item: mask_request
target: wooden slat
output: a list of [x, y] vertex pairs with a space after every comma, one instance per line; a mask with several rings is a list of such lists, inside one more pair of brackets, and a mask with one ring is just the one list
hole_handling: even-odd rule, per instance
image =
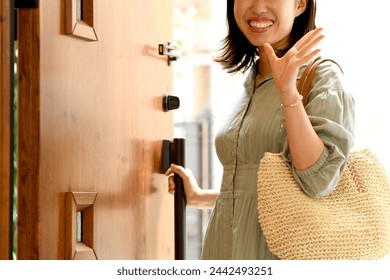
[[40, 119], [40, 51], [39, 46], [40, 42], [39, 23], [39, 9], [19, 9], [18, 33], [19, 45], [18, 52], [19, 56], [18, 77], [18, 89], [19, 93], [18, 104], [19, 108], [18, 113], [19, 122], [18, 141], [19, 145], [18, 154], [18, 246], [17, 251], [18, 259], [39, 259], [39, 247], [40, 243], [39, 232], [39, 183]]
[[10, 1], [1, 1], [0, 8], [0, 127], [0, 207], [0, 259], [8, 259], [10, 250], [10, 229], [11, 225], [10, 220], [10, 157], [11, 152], [10, 145], [10, 93], [11, 95], [10, 80], [12, 78], [11, 67], [11, 61], [10, 39], [11, 41], [10, 26], [11, 22], [10, 17]]

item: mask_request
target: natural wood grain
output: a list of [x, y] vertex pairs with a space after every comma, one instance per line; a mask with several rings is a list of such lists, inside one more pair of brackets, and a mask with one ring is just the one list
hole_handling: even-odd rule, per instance
[[11, 19], [10, 18], [10, 1], [1, 1], [0, 6], [0, 127], [0, 209], [0, 260], [10, 259], [10, 229], [11, 225], [10, 220], [10, 193], [11, 179], [10, 170], [11, 166], [10, 159], [11, 152], [10, 143], [10, 136], [11, 132], [10, 125], [10, 98], [11, 94], [10, 81], [13, 77], [13, 73], [11, 73], [11, 56], [10, 41], [12, 40], [10, 32]]
[[18, 240], [17, 253], [18, 259], [40, 259], [40, 216], [41, 206], [39, 202], [40, 188], [39, 163], [40, 159], [40, 48], [40, 22], [38, 9], [19, 9], [18, 34], [19, 34], [18, 41], [19, 45], [18, 86], [19, 95], [18, 102], [18, 118], [19, 122], [18, 137], [18, 218]]
[[[98, 259], [173, 259], [174, 250], [173, 223], [173, 199], [167, 191], [167, 179], [160, 173], [162, 146], [162, 139], [171, 139], [173, 135], [173, 115], [162, 111], [162, 96], [172, 91], [172, 69], [156, 54], [146, 54], [143, 50], [157, 47], [159, 43], [172, 39], [172, 0], [161, 2], [157, 0], [138, 2], [124, 0], [112, 1], [96, 1], [94, 8], [95, 15], [94, 24], [99, 35], [99, 42], [84, 41], [65, 34], [65, 1], [40, 1], [39, 16], [31, 19], [35, 41], [30, 43], [38, 46], [42, 55], [23, 62], [32, 64], [27, 69], [38, 69], [39, 76], [33, 81], [30, 77], [31, 73], [24, 73], [22, 77], [31, 83], [35, 94], [27, 96], [24, 107], [31, 118], [22, 125], [22, 173], [20, 178], [29, 192], [23, 194], [21, 208], [24, 216], [19, 226], [22, 230], [20, 253], [26, 258], [55, 259], [66, 259], [65, 240], [65, 192], [98, 192], [94, 207], [94, 250]], [[40, 33], [34, 33], [39, 25], [37, 18], [41, 18]], [[22, 22], [26, 22], [32, 15], [26, 14]], [[27, 239], [35, 244], [28, 247], [26, 243]], [[39, 64], [34, 64], [38, 58]]]

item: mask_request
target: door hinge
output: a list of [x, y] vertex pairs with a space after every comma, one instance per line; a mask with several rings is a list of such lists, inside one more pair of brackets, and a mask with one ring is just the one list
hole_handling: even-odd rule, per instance
[[14, 7], [15, 9], [24, 8], [38, 8], [39, 6], [39, 0], [14, 0]]

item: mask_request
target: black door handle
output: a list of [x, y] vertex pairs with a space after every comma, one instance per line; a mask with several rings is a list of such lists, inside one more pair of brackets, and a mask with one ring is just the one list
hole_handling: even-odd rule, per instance
[[[174, 176], [175, 188], [174, 202], [175, 236], [175, 260], [185, 260], [186, 254], [186, 199], [184, 189], [183, 181], [179, 175], [175, 174]], [[164, 174], [169, 167], [171, 163], [173, 163], [185, 167], [185, 139], [181, 138], [176, 138], [172, 140], [163, 140], [163, 153], [162, 168]]]

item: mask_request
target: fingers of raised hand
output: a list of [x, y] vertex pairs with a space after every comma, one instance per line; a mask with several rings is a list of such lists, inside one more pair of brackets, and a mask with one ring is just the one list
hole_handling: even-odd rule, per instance
[[270, 62], [271, 62], [278, 58], [277, 57], [271, 45], [267, 43], [264, 44], [264, 49], [267, 57]]
[[318, 28], [309, 32], [298, 41], [295, 45], [296, 48], [300, 49], [308, 46], [313, 47], [319, 43], [324, 37], [323, 32], [323, 28]]
[[288, 53], [289, 59], [295, 67], [299, 67], [308, 61], [321, 52], [321, 48], [315, 48], [324, 37], [322, 33], [322, 28], [318, 28], [312, 31], [307, 34], [292, 47]]
[[322, 32], [322, 28], [318, 28], [314, 30], [305, 35], [304, 37], [295, 44], [294, 48], [299, 52], [302, 57], [306, 57], [311, 55], [312, 54], [317, 54], [320, 50], [319, 48], [315, 48], [320, 42], [325, 37]]
[[308, 38], [309, 39], [305, 45], [301, 47], [301, 50], [304, 55], [304, 56], [309, 55], [312, 53], [316, 53], [320, 51], [320, 49], [316, 47], [324, 37], [324, 35], [320, 33], [315, 36]]

